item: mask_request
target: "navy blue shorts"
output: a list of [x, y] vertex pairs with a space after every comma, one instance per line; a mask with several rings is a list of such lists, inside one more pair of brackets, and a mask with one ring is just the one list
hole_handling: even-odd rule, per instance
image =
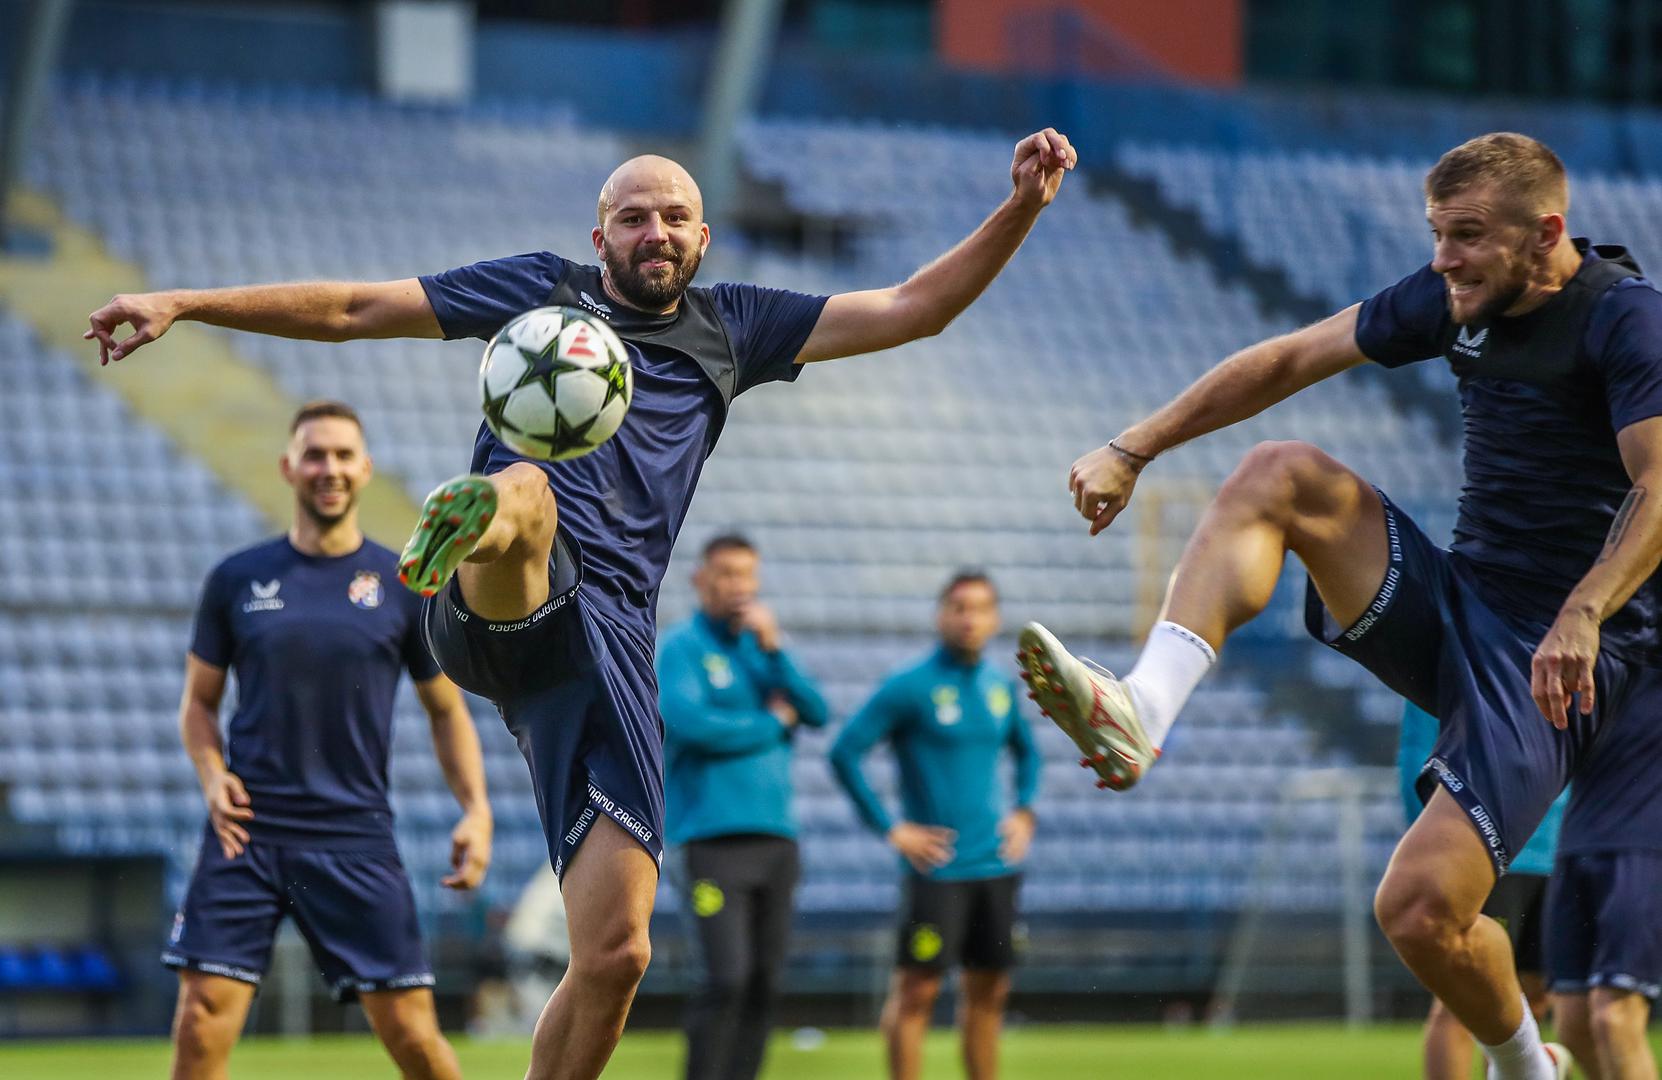
[[272, 947], [282, 917], [292, 915], [336, 1001], [352, 1001], [359, 992], [433, 986], [434, 978], [424, 952], [412, 889], [396, 849], [360, 851], [324, 851], [251, 841], [237, 858], [227, 860], [211, 828], [205, 831], [198, 862], [161, 959], [169, 968], [194, 970], [258, 985], [268, 966]]
[[[1553, 800], [1590, 755], [1615, 765], [1615, 755], [1593, 755], [1595, 745], [1622, 743], [1621, 728], [1662, 715], [1662, 685], [1653, 672], [1603, 653], [1595, 666], [1596, 706], [1590, 718], [1573, 711], [1568, 731], [1558, 731], [1541, 715], [1530, 694], [1532, 654], [1547, 628], [1505, 617], [1486, 604], [1470, 564], [1430, 541], [1412, 520], [1383, 496], [1389, 542], [1389, 566], [1376, 598], [1352, 627], [1339, 628], [1310, 583], [1306, 594], [1306, 626], [1313, 636], [1363, 665], [1390, 688], [1440, 719], [1439, 736], [1417, 784], [1426, 801], [1439, 783], [1467, 813], [1485, 843], [1500, 875], [1534, 832]], [[1612, 784], [1578, 777], [1576, 797], [1612, 790]]]
[[446, 675], [466, 690], [492, 700], [527, 760], [554, 871], [561, 877], [598, 814], [605, 814], [632, 836], [661, 864], [663, 849], [663, 736], [651, 639], [610, 614], [583, 586], [572, 546], [562, 533], [550, 559], [550, 599], [529, 617], [512, 622], [490, 622], [468, 610], [456, 578], [424, 605], [423, 620], [427, 644]]
[[1552, 991], [1576, 994], [1598, 986], [1637, 992], [1654, 1001], [1662, 991], [1662, 918], [1658, 912], [1658, 899], [1662, 897], [1662, 852], [1647, 850], [1623, 850], [1559, 857], [1548, 891], [1547, 910], [1548, 970]]

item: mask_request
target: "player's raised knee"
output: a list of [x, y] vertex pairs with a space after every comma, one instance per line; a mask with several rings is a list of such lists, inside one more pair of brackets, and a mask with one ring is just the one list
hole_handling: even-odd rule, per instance
[[1443, 949], [1464, 929], [1453, 907], [1433, 882], [1421, 877], [1388, 874], [1375, 894], [1374, 911], [1380, 928], [1401, 955]]
[[557, 523], [557, 504], [546, 474], [538, 466], [525, 462], [517, 462], [489, 478], [497, 489], [501, 510], [515, 518], [521, 536], [528, 537], [540, 536], [552, 537]]
[[1279, 494], [1291, 501], [1303, 487], [1329, 480], [1346, 471], [1330, 455], [1310, 443], [1294, 440], [1260, 442], [1248, 452], [1226, 482], [1223, 494], [1231, 489], [1243, 489], [1261, 494]]
[[1332, 520], [1348, 518], [1361, 505], [1368, 487], [1358, 476], [1318, 447], [1297, 440], [1259, 443], [1245, 457], [1220, 490], [1216, 505], [1250, 516], [1277, 520], [1299, 537], [1308, 528], [1323, 534]]

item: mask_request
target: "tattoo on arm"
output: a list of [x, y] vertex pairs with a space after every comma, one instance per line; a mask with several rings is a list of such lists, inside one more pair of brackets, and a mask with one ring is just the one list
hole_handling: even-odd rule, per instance
[[1607, 537], [1606, 543], [1596, 563], [1602, 563], [1611, 557], [1622, 542], [1633, 520], [1647, 493], [1643, 486], [1635, 486], [1630, 491], [1616, 513]]

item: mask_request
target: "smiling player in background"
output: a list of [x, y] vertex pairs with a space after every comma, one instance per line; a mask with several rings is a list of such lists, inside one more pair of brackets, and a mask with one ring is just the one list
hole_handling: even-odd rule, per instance
[[[194, 872], [162, 958], [180, 980], [173, 1034], [175, 1080], [222, 1077], [264, 972], [281, 919], [292, 915], [337, 1001], [360, 1000], [371, 1026], [407, 1078], [459, 1078], [455, 1054], [439, 1030], [412, 889], [394, 841], [387, 787], [395, 692], [401, 671], [408, 671], [431, 724], [435, 755], [464, 814], [452, 833], [452, 872], [442, 884], [468, 890], [481, 883], [490, 860], [493, 827], [477, 733], [460, 692], [438, 669], [420, 634], [420, 604], [393, 583], [397, 570], [395, 553], [365, 538], [357, 525], [357, 498], [373, 474], [358, 415], [343, 402], [319, 401], [297, 412], [280, 471], [294, 492], [294, 514], [288, 533], [226, 557], [206, 579], [187, 659], [181, 735], [199, 777], [209, 815]], [[219, 717], [229, 672], [237, 676], [237, 706], [222, 740]]]

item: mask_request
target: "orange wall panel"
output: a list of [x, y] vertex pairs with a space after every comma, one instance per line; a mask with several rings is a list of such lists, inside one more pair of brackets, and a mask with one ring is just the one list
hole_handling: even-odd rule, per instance
[[949, 63], [981, 71], [1033, 72], [1032, 58], [1013, 54], [1011, 20], [1071, 10], [1136, 49], [1174, 77], [1210, 85], [1234, 85], [1240, 83], [1243, 66], [1243, 0], [937, 0], [937, 31], [941, 56]]

